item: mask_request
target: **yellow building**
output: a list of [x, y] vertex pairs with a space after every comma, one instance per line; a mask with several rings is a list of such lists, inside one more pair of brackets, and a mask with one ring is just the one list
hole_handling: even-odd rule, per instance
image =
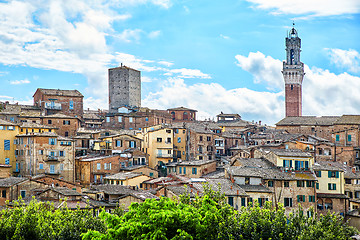
[[335, 162], [327, 161], [317, 161], [313, 168], [318, 180], [318, 183], [316, 183], [317, 203], [317, 207], [318, 213], [325, 213], [329, 210], [344, 215], [349, 207], [349, 198], [345, 194], [345, 187], [344, 170], [333, 163]]
[[104, 183], [107, 184], [115, 185], [130, 186], [138, 188], [143, 188], [142, 183], [152, 178], [143, 174], [134, 172], [120, 172], [110, 176], [104, 177]]
[[148, 128], [144, 129], [143, 134], [143, 144], [142, 149], [144, 149], [145, 153], [148, 154], [149, 160], [149, 167], [154, 168], [161, 166], [163, 166], [167, 163], [172, 162], [173, 158], [173, 129], [165, 127], [163, 128], [158, 128], [158, 126]]
[[174, 153], [174, 157], [176, 157], [178, 162], [180, 160], [185, 161], [187, 152], [186, 150], [187, 136], [187, 129], [182, 127], [180, 128], [173, 128], [174, 136], [173, 148]]
[[16, 141], [16, 136], [19, 132], [19, 128], [18, 124], [17, 124], [3, 120], [0, 119], [0, 164], [11, 165], [13, 171], [16, 171], [16, 151], [15, 153], [16, 146], [15, 146], [17, 139]]
[[22, 122], [20, 126], [19, 127], [19, 134], [37, 133], [48, 132], [56, 132], [56, 130], [57, 128], [49, 126], [43, 125], [37, 123], [29, 122]]

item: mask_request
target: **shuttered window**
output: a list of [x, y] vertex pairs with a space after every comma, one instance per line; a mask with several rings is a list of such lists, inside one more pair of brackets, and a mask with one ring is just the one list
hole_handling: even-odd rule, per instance
[[10, 150], [10, 140], [4, 140], [4, 150]]

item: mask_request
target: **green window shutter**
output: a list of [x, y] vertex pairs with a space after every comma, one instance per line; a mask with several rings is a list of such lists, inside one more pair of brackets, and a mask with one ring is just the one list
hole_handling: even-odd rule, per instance
[[319, 189], [319, 183], [316, 183], [316, 189]]
[[331, 171], [328, 171], [328, 178], [331, 178]]
[[339, 141], [339, 135], [336, 135], [336, 141]]
[[321, 177], [321, 171], [318, 171], [318, 176]]
[[300, 195], [297, 195], [297, 202], [300, 202]]
[[328, 190], [331, 190], [331, 185], [332, 184], [328, 183]]
[[307, 201], [305, 200], [305, 196], [304, 194], [302, 200], [303, 198], [303, 202]]
[[333, 190], [336, 190], [336, 184], [333, 184]]
[[339, 178], [339, 171], [336, 171], [336, 178]]

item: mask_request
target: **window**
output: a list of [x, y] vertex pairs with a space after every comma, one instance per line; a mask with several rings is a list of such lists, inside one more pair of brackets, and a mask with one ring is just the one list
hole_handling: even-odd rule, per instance
[[211, 137], [209, 136], [207, 136], [207, 141], [211, 141]]
[[56, 145], [56, 138], [49, 138], [49, 145]]
[[195, 168], [192, 168], [192, 174], [195, 174], [196, 176], [197, 172], [197, 168], [193, 167]]
[[69, 109], [73, 109], [74, 108], [74, 104], [72, 100], [70, 100], [69, 103]]
[[67, 137], [69, 136], [69, 132], [66, 131], [64, 134], [66, 138]]
[[146, 116], [145, 121], [149, 121], [149, 118], [147, 117]]
[[292, 207], [292, 198], [284, 198], [284, 207]]
[[166, 144], [167, 143], [171, 143], [171, 138], [167, 138]]
[[10, 164], [10, 158], [5, 158], [5, 164], [8, 165]]
[[118, 116], [118, 122], [122, 122], [122, 116]]
[[228, 197], [228, 203], [231, 207], [232, 206], [234, 205], [234, 201], [233, 197]]
[[268, 181], [268, 187], [273, 187], [274, 186], [274, 182], [272, 181]]
[[10, 140], [4, 140], [4, 150], [10, 150]]
[[314, 181], [306, 181], [307, 185], [306, 183], [307, 187], [314, 187]]
[[101, 163], [97, 163], [97, 170], [101, 170]]
[[157, 142], [162, 142], [162, 138], [157, 138]]
[[109, 170], [111, 170], [111, 161], [108, 165]]
[[167, 133], [171, 133], [171, 130], [167, 129], [166, 132]]
[[48, 124], [52, 124], [52, 120], [50, 119], [48, 119]]
[[179, 174], [182, 174], [182, 167], [179, 167]]
[[10, 117], [10, 121], [12, 122], [16, 121], [14, 119], [14, 117]]
[[321, 171], [315, 171], [315, 175], [318, 177], [321, 177]]
[[6, 198], [6, 190], [2, 190], [2, 196], [1, 194], [2, 198]]
[[260, 207], [262, 207], [267, 200], [268, 202], [268, 198], [258, 198], [258, 202]]
[[319, 183], [316, 183], [316, 189], [319, 189]]
[[59, 151], [59, 156], [65, 156], [65, 152], [63, 151]]
[[339, 178], [339, 171], [328, 171], [328, 178]]
[[181, 137], [178, 137], [177, 142], [180, 143], [181, 143]]
[[286, 168], [292, 168], [292, 160], [283, 160], [283, 167]]
[[308, 163], [308, 161], [295, 161], [295, 170], [305, 170], [303, 169], [307, 170], [309, 168]]
[[241, 198], [241, 206], [246, 207], [246, 198]]
[[203, 137], [201, 136], [199, 136], [199, 141], [203, 141]]
[[245, 177], [245, 185], [251, 184], [250, 183], [250, 177]]
[[336, 184], [334, 183], [328, 183], [328, 190], [336, 190]]
[[339, 135], [336, 135], [336, 141], [338, 142], [340, 139]]
[[24, 198], [26, 197], [26, 190], [21, 190], [20, 193], [21, 197]]
[[50, 165], [50, 174], [54, 174], [55, 172], [55, 165]]
[[304, 185], [305, 185], [303, 180], [297, 180], [297, 187], [304, 187]]
[[116, 147], [122, 147], [122, 140], [116, 140], [116, 141], [115, 144], [116, 142]]
[[106, 117], [106, 122], [110, 122], [110, 117]]
[[129, 147], [132, 148], [136, 148], [136, 142], [134, 141], [130, 141], [129, 143]]
[[284, 181], [284, 187], [289, 187], [289, 181]]
[[306, 195], [297, 195], [297, 202], [305, 202], [306, 201], [305, 196]]
[[350, 142], [351, 142], [351, 135], [348, 135], [347, 137], [347, 141]]
[[183, 171], [185, 175], [186, 173], [186, 167], [183, 167]]
[[154, 173], [152, 172], [151, 171], [149, 175], [151, 176], [149, 177], [152, 177], [154, 176]]
[[133, 121], [133, 117], [129, 117], [129, 122], [132, 123]]
[[199, 145], [198, 150], [200, 154], [203, 153], [203, 149], [202, 146]]
[[309, 195], [309, 202], [315, 202], [315, 196], [313, 195]]
[[10, 130], [15, 130], [15, 127], [13, 126], [8, 126], [7, 129]]
[[39, 170], [43, 170], [43, 164], [41, 162], [39, 165]]

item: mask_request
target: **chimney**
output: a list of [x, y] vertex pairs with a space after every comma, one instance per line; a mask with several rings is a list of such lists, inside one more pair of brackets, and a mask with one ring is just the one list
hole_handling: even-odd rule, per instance
[[239, 190], [237, 190], [237, 195], [239, 195]]
[[352, 169], [353, 174], [354, 173], [356, 173], [356, 170], [354, 166]]
[[233, 187], [233, 186], [231, 185], [230, 187], [232, 191]]
[[260, 119], [259, 121], [259, 125], [261, 125], [262, 121]]

